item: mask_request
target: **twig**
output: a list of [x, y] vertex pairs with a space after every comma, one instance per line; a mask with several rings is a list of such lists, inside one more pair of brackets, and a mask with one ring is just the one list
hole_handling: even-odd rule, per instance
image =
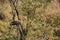
[[[15, 1], [9, 0], [10, 3], [11, 3], [11, 6], [13, 11], [13, 21], [14, 21], [14, 24], [16, 22], [17, 24], [15, 24], [18, 27], [18, 30], [19, 30], [20, 34], [19, 35], [21, 34], [21, 37], [22, 39], [20, 39], [20, 35], [19, 37], [18, 40], [24, 40], [24, 34], [23, 34], [23, 29], [21, 23], [19, 21], [15, 21], [15, 16], [17, 16], [18, 17], [18, 20], [21, 20], [19, 19], [19, 15], [16, 7], [16, 3], [15, 3], [16, 0]], [[19, 24], [18, 23], [19, 23]]]

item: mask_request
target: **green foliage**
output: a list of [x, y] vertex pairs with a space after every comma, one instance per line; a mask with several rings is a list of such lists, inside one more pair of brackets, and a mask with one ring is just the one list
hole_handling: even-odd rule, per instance
[[0, 40], [15, 40], [17, 38], [15, 38], [17, 34], [17, 31], [14, 25], [14, 28], [13, 26], [9, 26], [10, 23], [8, 22], [0, 21]]
[[51, 0], [47, 0], [47, 2], [51, 2]]

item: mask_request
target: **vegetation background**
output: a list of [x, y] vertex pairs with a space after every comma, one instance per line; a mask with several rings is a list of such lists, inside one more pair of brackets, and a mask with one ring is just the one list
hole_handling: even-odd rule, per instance
[[[22, 26], [25, 31], [26, 29], [26, 33], [24, 37], [25, 37], [25, 40], [60, 40], [60, 0], [18, 0], [16, 8], [17, 8], [19, 15]], [[12, 14], [12, 9], [10, 5], [11, 5], [9, 2], [9, 0], [0, 0], [0, 18], [2, 15], [3, 19], [1, 20], [0, 21], [0, 40], [17, 40], [17, 30], [16, 26], [10, 25], [10, 24], [12, 20], [13, 14], [12, 16], [13, 12]], [[16, 19], [17, 21], [17, 16]]]

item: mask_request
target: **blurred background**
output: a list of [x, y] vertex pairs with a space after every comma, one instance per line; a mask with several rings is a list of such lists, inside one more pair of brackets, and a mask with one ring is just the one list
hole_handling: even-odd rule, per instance
[[[16, 4], [16, 8], [19, 14], [20, 21], [23, 28], [24, 31], [25, 29], [24, 33], [24, 36], [25, 40], [60, 40], [60, 0], [13, 0]], [[13, 16], [12, 10], [13, 12], [13, 10], [9, 1], [10, 0], [0, 0], [0, 40], [17, 40], [17, 35], [18, 37], [17, 33], [18, 34], [16, 25], [10, 25], [10, 24], [13, 19], [12, 20]], [[17, 21], [17, 16], [16, 19]]]

